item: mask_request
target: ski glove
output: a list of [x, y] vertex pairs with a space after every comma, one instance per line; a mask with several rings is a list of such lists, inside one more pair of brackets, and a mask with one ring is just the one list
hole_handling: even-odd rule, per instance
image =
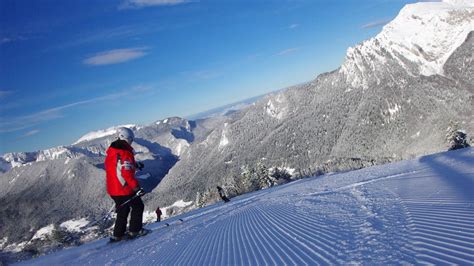
[[139, 197], [143, 196], [145, 193], [146, 195], [146, 193], [143, 188], [139, 188], [136, 192], [136, 195]]

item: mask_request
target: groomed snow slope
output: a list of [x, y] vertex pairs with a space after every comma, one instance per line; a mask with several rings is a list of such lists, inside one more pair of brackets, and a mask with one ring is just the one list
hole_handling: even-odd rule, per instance
[[[121, 264], [140, 265], [163, 264], [200, 265], [264, 265], [342, 264], [355, 263], [383, 265], [404, 263], [465, 264], [473, 265], [474, 259], [474, 149], [469, 148], [361, 170], [306, 179], [235, 198], [228, 204], [219, 203], [169, 220], [174, 224], [168, 227], [158, 223], [149, 226], [158, 229], [150, 235], [131, 241], [107, 245], [105, 239], [28, 261], [22, 264], [48, 265]], [[178, 223], [176, 218], [182, 218], [185, 223]]]

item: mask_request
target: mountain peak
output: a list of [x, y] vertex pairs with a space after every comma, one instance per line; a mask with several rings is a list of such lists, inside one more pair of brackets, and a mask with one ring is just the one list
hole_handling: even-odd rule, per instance
[[438, 74], [443, 76], [443, 67], [446, 61], [456, 48], [464, 42], [469, 32], [474, 31], [474, 5], [472, 1], [450, 0], [443, 2], [423, 2], [406, 5], [394, 20], [384, 26], [382, 32], [375, 37], [348, 49], [345, 61], [340, 70], [345, 76], [347, 81], [354, 87], [369, 87], [367, 77], [374, 72], [382, 71], [387, 68], [387, 61], [391, 59], [406, 70], [409, 74], [415, 76], [422, 75], [429, 76]]
[[462, 6], [466, 6], [470, 7], [474, 6], [474, 2], [471, 0], [444, 0], [441, 2], [446, 3], [453, 5]]
[[100, 138], [116, 134], [118, 128], [123, 127], [134, 129], [138, 126], [131, 124], [127, 125], [123, 125], [111, 127], [103, 130], [100, 130], [87, 133], [75, 142], [72, 144], [75, 145], [84, 142]]

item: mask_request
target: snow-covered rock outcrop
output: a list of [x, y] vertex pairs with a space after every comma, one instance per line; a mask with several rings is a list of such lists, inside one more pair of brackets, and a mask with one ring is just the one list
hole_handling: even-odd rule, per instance
[[28, 152], [8, 153], [0, 157], [0, 169], [3, 169], [5, 172], [13, 168], [22, 166], [36, 162], [48, 161], [52, 160], [65, 159], [73, 159], [85, 156], [90, 157], [95, 157], [99, 156], [104, 155], [105, 151], [103, 148], [92, 146], [82, 148], [78, 147], [70, 146], [59, 146], [52, 148], [38, 151], [34, 152]]
[[101, 130], [90, 132], [86, 134], [73, 143], [73, 145], [83, 142], [89, 141], [105, 137], [113, 135], [115, 135], [120, 127], [124, 127], [129, 128], [135, 130], [137, 130], [137, 126], [132, 124], [128, 124], [130, 125], [124, 125], [111, 127], [103, 130]]
[[219, 144], [219, 148], [222, 148], [229, 144], [229, 140], [226, 135], [228, 130], [228, 123], [225, 123], [224, 126], [223, 130], [222, 128], [222, 133], [221, 138]]
[[268, 100], [267, 104], [265, 106], [265, 113], [272, 117], [280, 120], [283, 119], [286, 114], [288, 110], [288, 106], [282, 93], [281, 93], [277, 95]]
[[452, 53], [465, 41], [468, 34], [474, 30], [474, 1], [458, 1], [446, 0], [442, 2], [423, 2], [406, 5], [394, 20], [385, 25], [381, 33], [357, 46], [348, 49], [345, 62], [341, 67], [340, 72], [353, 87], [367, 88], [374, 73], [376, 78], [390, 71], [390, 62], [394, 61], [402, 67], [411, 75], [443, 75], [443, 66]]

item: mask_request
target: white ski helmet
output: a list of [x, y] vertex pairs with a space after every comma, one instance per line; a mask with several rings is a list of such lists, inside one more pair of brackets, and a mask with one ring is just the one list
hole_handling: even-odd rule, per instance
[[128, 141], [126, 142], [130, 144], [133, 142], [134, 138], [134, 134], [132, 130], [128, 128], [123, 127], [119, 127], [117, 131], [117, 135], [118, 139]]

